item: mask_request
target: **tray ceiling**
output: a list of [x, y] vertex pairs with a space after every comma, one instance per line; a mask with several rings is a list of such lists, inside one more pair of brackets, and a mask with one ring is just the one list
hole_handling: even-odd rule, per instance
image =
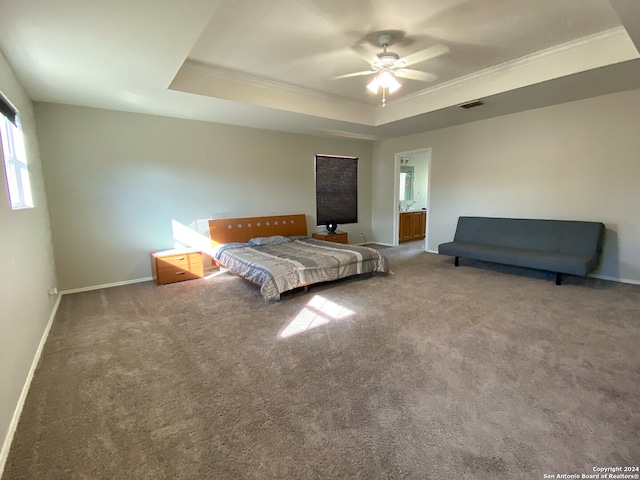
[[[515, 0], [396, 0], [389, 2], [374, 0], [186, 0], [179, 2], [160, 0], [85, 2], [79, 0], [0, 0], [1, 48], [33, 100], [114, 109], [308, 133], [374, 139], [413, 132], [425, 125], [439, 126], [507, 113], [517, 105], [521, 110], [555, 102], [640, 87], [637, 50], [633, 42], [639, 20], [619, 14], [638, 10], [631, 0], [538, 0], [532, 3]], [[381, 109], [381, 95], [372, 95], [365, 87], [371, 76], [336, 79], [340, 75], [369, 69], [371, 60], [381, 51], [376, 39], [384, 32], [393, 36], [389, 49], [403, 57], [426, 51], [429, 58], [410, 67], [434, 75], [434, 81], [426, 82], [400, 78], [401, 88], [387, 98], [387, 106]], [[463, 115], [449, 111], [461, 103], [483, 97], [488, 108]], [[558, 95], [558, 85], [576, 85], [566, 88], [566, 96]]]

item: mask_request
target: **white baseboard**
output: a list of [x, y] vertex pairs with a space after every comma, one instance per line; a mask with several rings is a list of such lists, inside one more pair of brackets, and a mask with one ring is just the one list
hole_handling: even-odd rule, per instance
[[85, 287], [75, 289], [65, 290], [60, 293], [62, 294], [67, 294], [76, 293], [94, 290], [100, 289], [120, 286], [148, 281], [152, 281], [154, 277], [147, 277], [143, 278], [136, 279], [105, 284]]
[[628, 279], [599, 275], [594, 275], [591, 277], [603, 280], [611, 281], [630, 284], [640, 285], [640, 280]]
[[6, 435], [0, 451], [0, 478], [2, 477], [12, 442], [23, 408], [32, 380], [45, 344], [47, 339], [61, 300], [62, 294], [59, 294], [55, 303], [35, 354], [29, 371], [15, 409]]

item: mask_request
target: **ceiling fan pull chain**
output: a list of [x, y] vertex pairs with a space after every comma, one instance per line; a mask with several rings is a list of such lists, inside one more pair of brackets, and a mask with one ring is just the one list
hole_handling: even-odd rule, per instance
[[382, 107], [384, 108], [386, 105], [386, 95], [385, 97], [386, 88], [383, 88], [382, 91]]

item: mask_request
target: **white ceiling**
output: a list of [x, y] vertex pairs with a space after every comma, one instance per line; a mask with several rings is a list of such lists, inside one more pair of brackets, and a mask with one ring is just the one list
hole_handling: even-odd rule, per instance
[[[81, 0], [0, 0], [0, 47], [33, 100], [187, 118], [270, 129], [368, 139], [386, 138], [596, 95], [640, 87], [640, 62], [637, 48], [640, 31], [640, 2], [634, 0], [223, 0], [111, 0], [100, 2]], [[386, 108], [381, 108], [381, 98], [365, 90], [370, 75], [335, 80], [336, 76], [369, 69], [375, 54], [381, 51], [376, 41], [381, 33], [393, 34], [389, 50], [409, 58], [427, 58], [409, 67], [436, 75], [432, 83], [400, 78], [402, 88], [388, 97]], [[461, 110], [457, 105], [480, 97], [486, 105], [472, 110]]]

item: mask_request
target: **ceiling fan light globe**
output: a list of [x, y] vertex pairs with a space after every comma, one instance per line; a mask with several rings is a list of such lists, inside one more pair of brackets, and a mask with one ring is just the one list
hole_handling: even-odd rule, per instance
[[371, 80], [367, 86], [367, 89], [371, 91], [372, 93], [377, 94], [379, 90], [380, 86], [380, 83], [378, 79], [378, 75]]
[[401, 85], [399, 82], [395, 81], [395, 83], [390, 85], [388, 88], [389, 92], [392, 93], [398, 90], [401, 86]]
[[393, 92], [400, 88], [400, 84], [392, 73], [388, 71], [385, 71], [376, 77], [380, 87], [389, 89], [389, 92]]

